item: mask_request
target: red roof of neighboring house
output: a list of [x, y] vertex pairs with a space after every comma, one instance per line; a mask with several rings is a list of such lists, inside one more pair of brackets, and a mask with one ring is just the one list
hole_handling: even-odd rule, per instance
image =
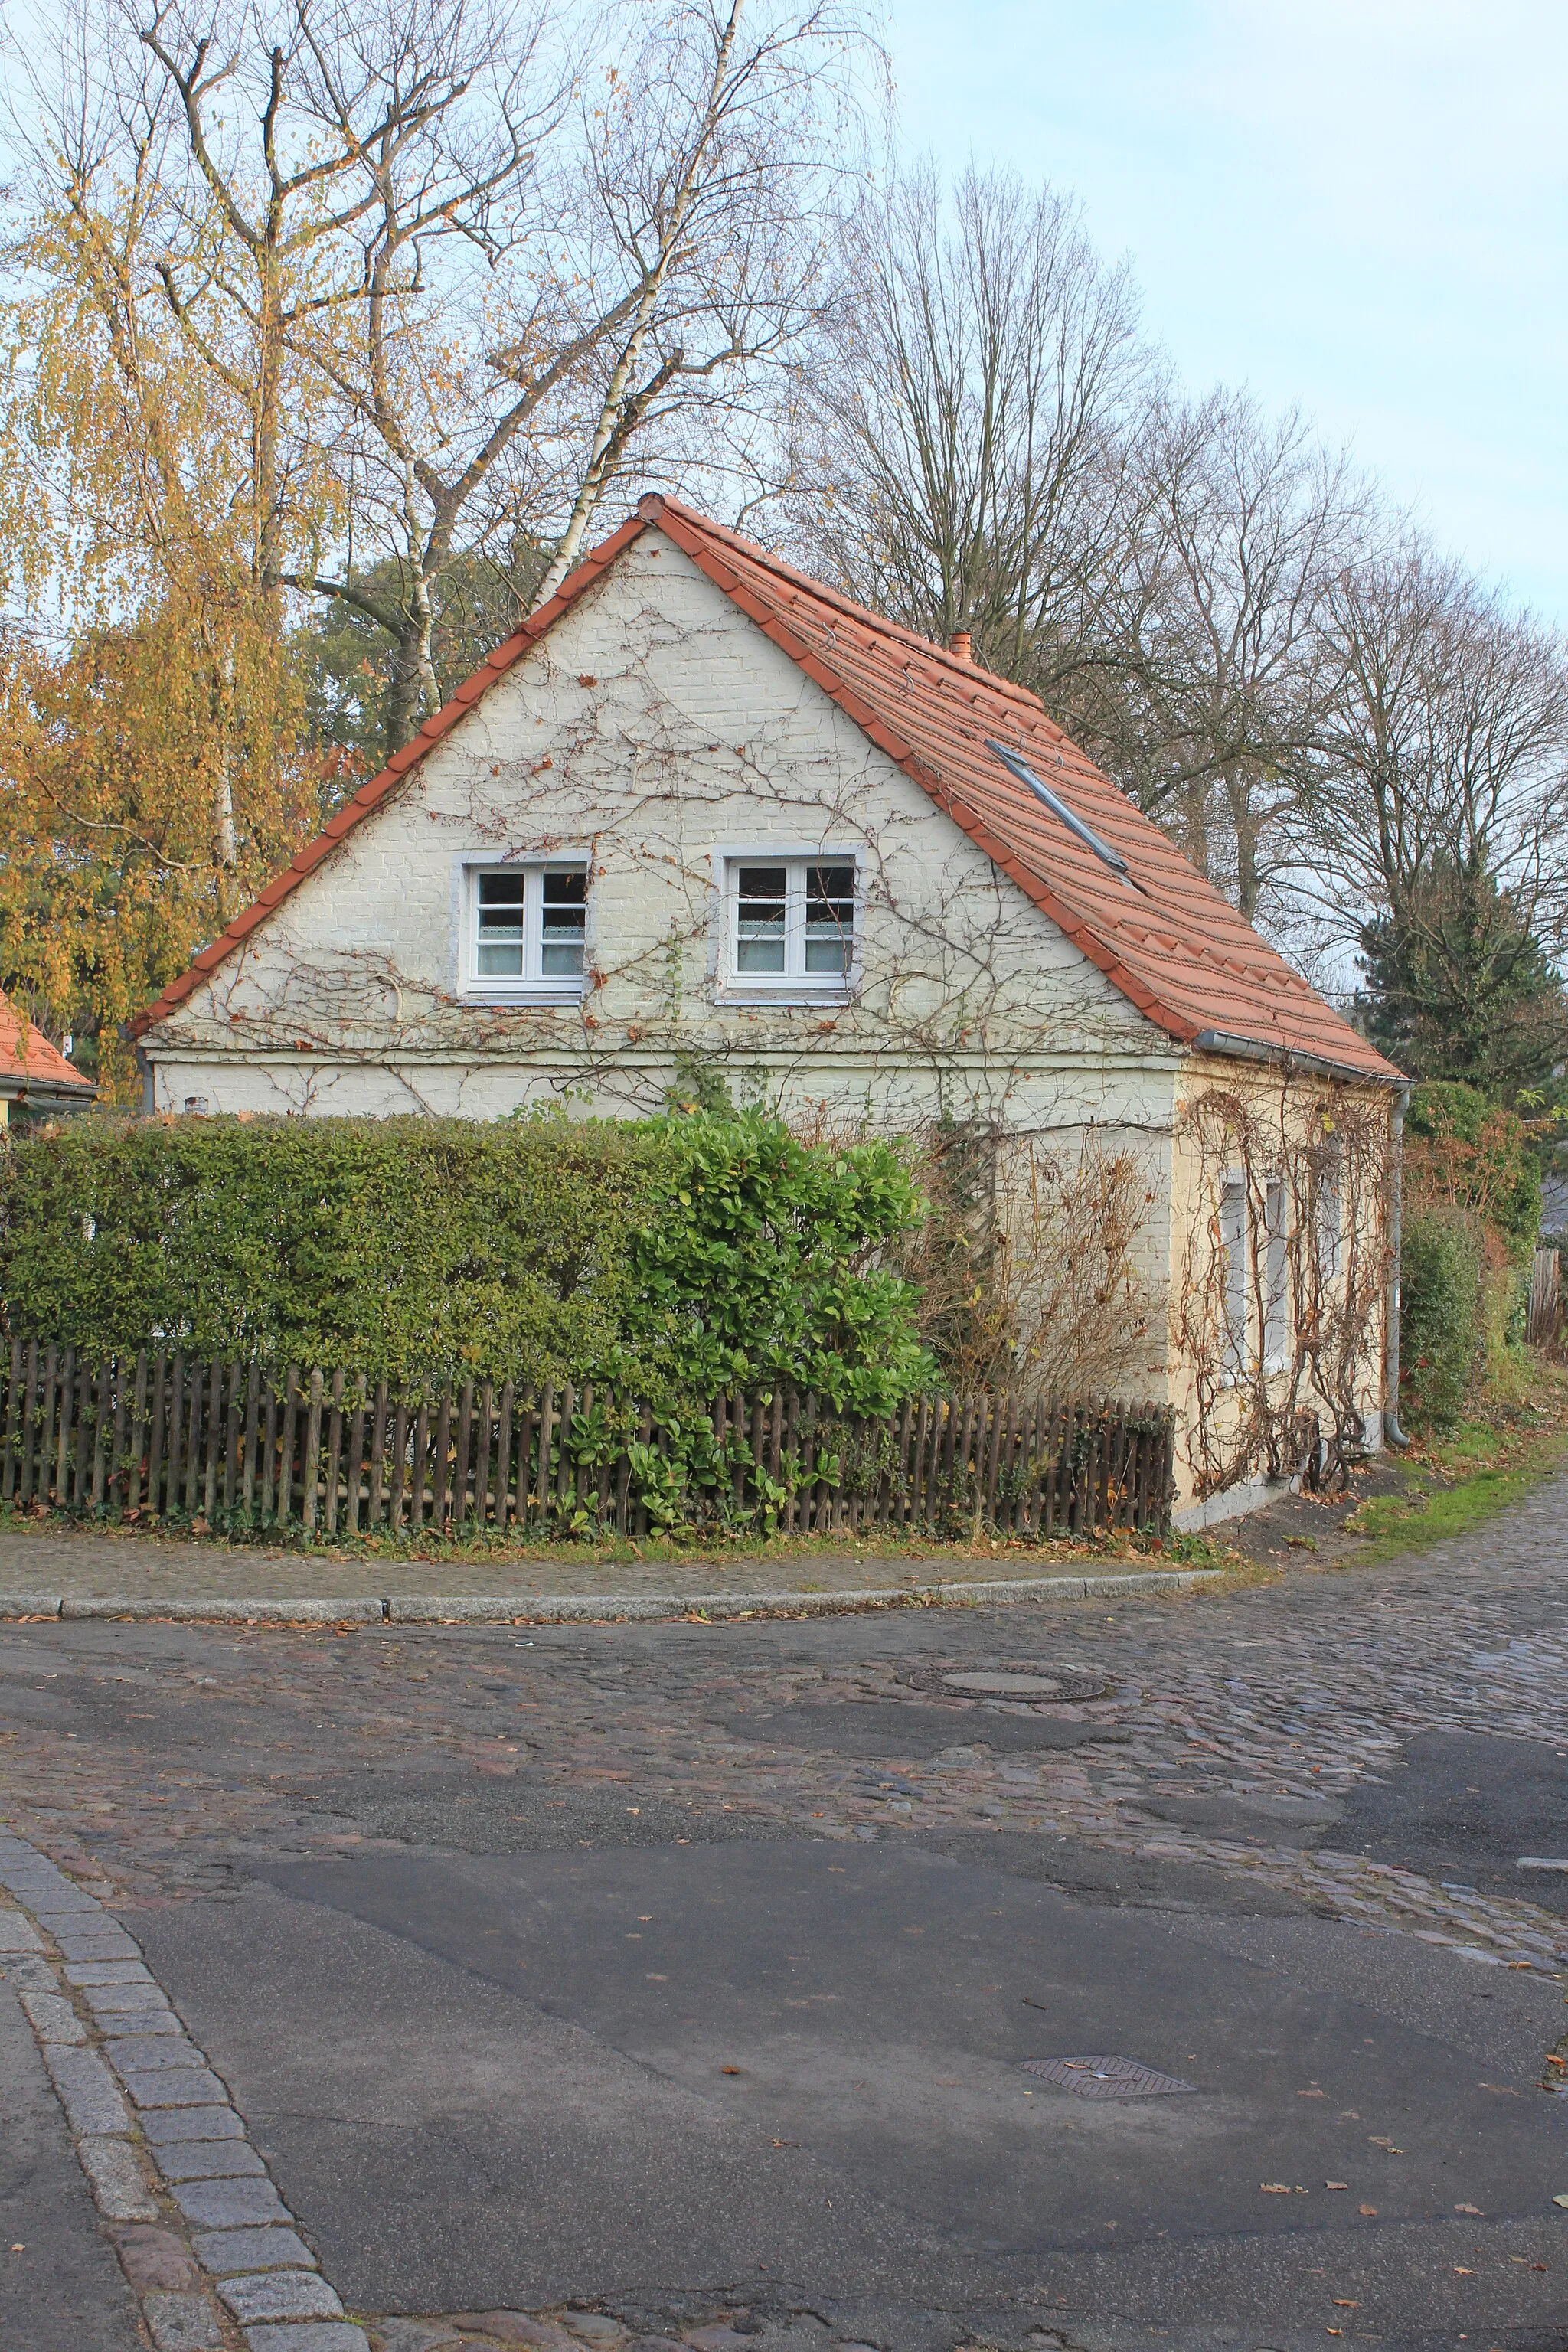
[[[646, 497], [632, 518], [588, 556], [540, 613], [499, 648], [392, 761], [131, 1026], [139, 1034], [182, 1002], [374, 808], [496, 679], [514, 666], [644, 529], [658, 528], [944, 810], [1151, 1021], [1180, 1042], [1199, 1046], [1251, 1046], [1384, 1080], [1399, 1074], [1297, 973], [1053, 723], [1036, 697], [859, 606], [669, 498]], [[1127, 868], [1125, 879], [1002, 762], [990, 742], [1010, 750]]]
[[0, 1095], [10, 1097], [36, 1087], [41, 1095], [66, 1093], [86, 1099], [94, 1097], [96, 1089], [16, 1006], [0, 992]]

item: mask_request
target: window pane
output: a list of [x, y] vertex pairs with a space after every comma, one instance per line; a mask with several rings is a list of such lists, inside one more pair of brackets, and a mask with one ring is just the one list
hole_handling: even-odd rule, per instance
[[786, 867], [781, 866], [741, 866], [737, 872], [737, 925], [736, 968], [738, 972], [783, 974], [785, 970], [785, 920]]
[[1264, 1349], [1267, 1364], [1275, 1368], [1286, 1360], [1289, 1345], [1289, 1268], [1285, 1186], [1278, 1179], [1268, 1185], [1266, 1209], [1268, 1229], [1265, 1268], [1266, 1296]]
[[480, 976], [521, 977], [523, 971], [523, 905], [525, 877], [520, 873], [481, 875], [479, 883], [479, 923], [478, 971]]
[[543, 978], [580, 976], [583, 972], [587, 876], [582, 871], [546, 871], [542, 878], [542, 970]]
[[845, 973], [850, 965], [854, 927], [855, 866], [811, 866], [806, 869], [805, 969], [809, 973]]
[[1224, 1187], [1220, 1204], [1219, 1236], [1223, 1260], [1226, 1313], [1225, 1369], [1238, 1376], [1246, 1370], [1249, 1317], [1247, 1247], [1248, 1236], [1247, 1194], [1245, 1181], [1227, 1181]]

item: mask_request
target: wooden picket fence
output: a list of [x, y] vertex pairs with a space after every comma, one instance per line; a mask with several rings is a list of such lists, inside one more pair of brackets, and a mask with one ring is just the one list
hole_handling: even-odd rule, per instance
[[204, 1521], [210, 1527], [297, 1527], [317, 1537], [397, 1530], [451, 1536], [488, 1528], [563, 1535], [611, 1529], [635, 1537], [676, 1525], [747, 1525], [779, 1533], [912, 1529], [955, 1535], [978, 1525], [1030, 1537], [1168, 1525], [1173, 1425], [1168, 1408], [1005, 1392], [920, 1397], [886, 1420], [842, 1417], [792, 1390], [721, 1396], [699, 1423], [660, 1424], [647, 1407], [587, 1385], [525, 1391], [468, 1381], [407, 1396], [342, 1371], [268, 1373], [262, 1368], [147, 1350], [90, 1364], [67, 1348], [13, 1343], [5, 1385], [0, 1504], [89, 1517]]
[[1563, 1306], [1560, 1251], [1554, 1247], [1542, 1247], [1534, 1253], [1527, 1308], [1526, 1335], [1529, 1343], [1544, 1347], [1553, 1346], [1563, 1335]]

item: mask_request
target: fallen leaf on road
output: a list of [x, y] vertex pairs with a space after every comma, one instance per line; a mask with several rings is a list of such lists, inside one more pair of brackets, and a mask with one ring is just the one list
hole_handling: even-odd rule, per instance
[[1478, 2217], [1481, 2216], [1481, 2210], [1469, 2203], [1456, 2204], [1453, 2210], [1458, 2213]]
[[1352, 2309], [1359, 2308], [1359, 2302], [1353, 2299], [1333, 2298], [1335, 2307]]
[[1376, 2217], [1377, 2208], [1363, 2203], [1359, 2208], [1359, 2211], [1362, 2215], [1369, 2217]]
[[1326, 2189], [1330, 2190], [1347, 2190], [1350, 2184], [1341, 2181], [1329, 2180], [1324, 2183]]
[[1552, 2202], [1560, 2208], [1568, 2209], [1568, 2194], [1558, 2194], [1553, 2196]]
[[1279, 2194], [1290, 2194], [1289, 2184], [1280, 2183], [1260, 2183], [1261, 2193]]
[[1454, 2265], [1453, 2267], [1456, 2275], [1474, 2275], [1474, 2272], [1463, 2266]]

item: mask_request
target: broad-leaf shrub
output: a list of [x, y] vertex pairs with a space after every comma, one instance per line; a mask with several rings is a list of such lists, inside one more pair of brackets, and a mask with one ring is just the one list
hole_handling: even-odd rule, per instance
[[1516, 1114], [1489, 1101], [1479, 1090], [1462, 1082], [1429, 1081], [1414, 1088], [1406, 1115], [1405, 1169], [1406, 1191], [1423, 1204], [1452, 1206], [1473, 1212], [1515, 1252], [1527, 1256], [1534, 1247], [1542, 1213], [1542, 1177], [1524, 1124]]
[[842, 1148], [801, 1142], [781, 1120], [754, 1110], [731, 1117], [701, 1110], [651, 1121], [647, 1131], [662, 1148], [654, 1181], [656, 1207], [633, 1243], [626, 1334], [634, 1355], [663, 1361], [680, 1391], [709, 1397], [735, 1383], [750, 1388], [786, 1379], [841, 1410], [879, 1415], [936, 1377], [936, 1367], [915, 1337], [916, 1298], [910, 1285], [875, 1262], [883, 1246], [918, 1223], [924, 1210], [903, 1155], [887, 1141], [867, 1140]]

